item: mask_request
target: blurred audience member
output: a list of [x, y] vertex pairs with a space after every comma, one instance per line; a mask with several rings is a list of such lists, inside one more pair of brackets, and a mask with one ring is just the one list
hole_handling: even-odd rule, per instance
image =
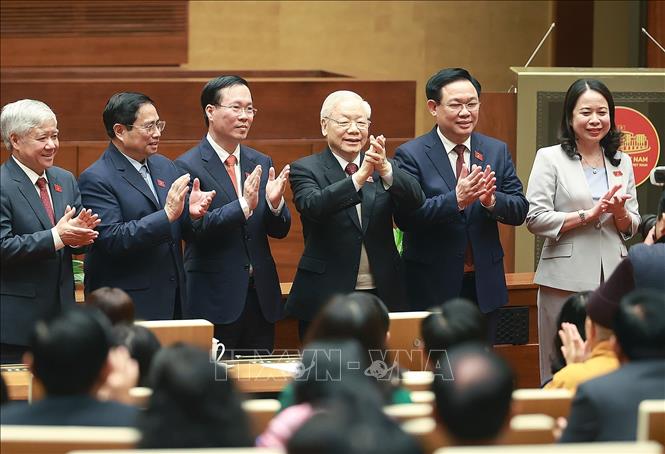
[[[546, 384], [544, 388], [565, 388], [574, 392], [580, 384], [598, 376], [604, 375], [615, 370], [619, 367], [619, 362], [610, 340], [613, 334], [612, 330], [595, 321], [593, 317], [595, 312], [586, 316], [583, 329], [587, 337], [585, 341], [574, 323], [563, 322], [558, 333], [561, 346], [559, 351], [564, 358], [565, 366], [555, 373], [551, 381]], [[564, 310], [568, 302], [578, 300], [582, 301], [581, 306], [586, 298], [578, 294], [569, 298], [564, 306]]]
[[138, 448], [166, 449], [171, 448], [248, 447], [253, 446], [248, 420], [241, 406], [240, 396], [223, 366], [210, 361], [209, 353], [186, 344], [176, 344], [161, 350], [155, 356], [149, 377], [149, 382], [153, 390], [147, 409], [139, 420], [139, 427], [143, 435]]
[[[571, 324], [575, 326], [582, 341], [586, 341], [587, 335], [585, 328], [585, 322], [587, 317], [586, 306], [590, 292], [584, 291], [572, 295], [565, 301], [558, 318], [556, 326], [560, 329], [563, 323]], [[553, 340], [554, 349], [551, 367], [552, 374], [554, 374], [566, 366], [566, 359], [563, 354], [562, 347], [562, 341], [558, 331]]]
[[487, 331], [485, 318], [476, 305], [470, 301], [462, 298], [456, 298], [446, 302], [441, 306], [430, 309], [431, 314], [424, 319], [421, 324], [421, 333], [424, 343], [425, 353], [427, 357], [427, 368], [433, 370], [442, 352], [456, 345], [471, 341], [481, 343], [487, 342]]
[[131, 357], [138, 363], [139, 371], [139, 375], [138, 386], [147, 386], [147, 379], [154, 356], [162, 346], [156, 336], [148, 329], [143, 326], [132, 324], [118, 324], [113, 327], [113, 332], [117, 343], [126, 347]]
[[265, 432], [258, 437], [257, 446], [266, 447], [283, 448], [293, 433], [316, 412], [325, 410], [339, 399], [350, 396], [364, 400], [370, 405], [380, 408], [384, 405], [384, 400], [379, 390], [374, 384], [375, 379], [369, 376], [366, 372], [370, 366], [369, 359], [361, 345], [355, 340], [316, 342], [307, 345], [303, 352], [301, 367], [298, 371], [294, 380], [294, 404], [279, 413], [271, 422]]
[[512, 394], [514, 387], [514, 374], [504, 360], [480, 344], [466, 344], [451, 348], [447, 353], [448, 361], [435, 371], [434, 380], [432, 387], [435, 394], [436, 414], [453, 445], [482, 445], [495, 443], [509, 425]]
[[107, 319], [99, 311], [88, 308], [73, 308], [48, 322], [40, 320], [36, 325], [31, 342], [31, 353], [25, 353], [24, 362], [28, 364], [36, 380], [43, 385], [47, 397], [30, 405], [26, 403], [12, 403], [4, 407], [0, 416], [1, 424], [104, 426], [135, 426], [138, 409], [115, 401], [101, 401], [96, 396], [101, 389], [107, 387], [111, 396], [118, 390], [117, 384], [127, 382], [119, 377], [127, 368], [124, 356], [129, 356], [124, 348], [112, 349], [111, 327]]
[[[375, 361], [379, 361], [389, 369], [389, 379], [376, 381], [385, 396], [386, 403], [411, 403], [409, 391], [401, 387], [398, 368], [391, 369], [392, 365], [387, 364], [391, 361], [387, 354], [387, 341], [389, 337], [389, 328], [390, 322], [388, 309], [378, 296], [365, 292], [354, 292], [347, 295], [340, 295], [332, 298], [321, 310], [309, 326], [305, 339], [305, 345], [319, 341], [341, 341], [353, 339], [360, 343], [367, 355], [371, 365]], [[282, 408], [288, 407], [294, 402], [292, 385], [286, 385], [279, 398]]]
[[130, 324], [134, 322], [134, 304], [131, 298], [126, 292], [119, 288], [102, 287], [87, 294], [85, 298], [85, 304], [89, 306], [97, 308], [107, 316], [113, 325], [124, 322]]
[[[618, 370], [580, 385], [574, 398], [568, 422], [561, 439], [562, 442], [581, 442], [635, 440], [639, 402], [648, 399], [665, 399], [665, 294], [652, 290], [636, 290], [622, 300], [614, 317], [615, 349], [622, 365]], [[613, 312], [613, 308], [606, 306], [606, 310]]]

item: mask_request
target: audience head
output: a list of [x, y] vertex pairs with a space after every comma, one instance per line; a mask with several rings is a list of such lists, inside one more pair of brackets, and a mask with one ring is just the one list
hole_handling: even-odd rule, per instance
[[131, 357], [138, 363], [139, 369], [139, 386], [147, 386], [148, 375], [154, 357], [161, 347], [160, 343], [156, 336], [150, 330], [143, 326], [139, 325], [122, 323], [114, 326], [113, 331], [114, 336], [117, 343], [126, 347]]
[[562, 343], [558, 333], [562, 323], [570, 323], [575, 325], [582, 339], [586, 340], [587, 333], [585, 328], [587, 315], [586, 306], [591, 292], [586, 291], [577, 293], [571, 296], [565, 301], [557, 320], [554, 338], [554, 357], [552, 360], [551, 369], [553, 374], [557, 372], [566, 365], [566, 361], [561, 351]]
[[422, 453], [422, 449], [415, 440], [404, 432], [397, 423], [385, 414], [380, 406], [368, 405], [363, 401], [355, 399], [350, 396], [343, 396], [333, 401], [324, 412], [317, 413], [306, 421], [294, 434], [289, 440], [287, 446], [287, 453], [292, 454], [415, 454]]
[[656, 222], [654, 228], [654, 240], [657, 241], [665, 236], [665, 190], [663, 190], [660, 197], [658, 207], [656, 218]]
[[89, 308], [75, 307], [48, 321], [38, 321], [32, 334], [31, 343], [31, 353], [26, 353], [25, 362], [29, 364], [33, 373], [43, 385], [48, 395], [67, 395], [92, 394], [105, 380], [108, 373], [107, 360], [112, 343], [111, 325], [99, 311]]
[[478, 121], [480, 104], [481, 85], [467, 70], [460, 68], [447, 68], [439, 71], [429, 79], [426, 85], [427, 105], [431, 115], [435, 117], [439, 129], [444, 136], [455, 143], [463, 143], [472, 133]]
[[143, 436], [139, 444], [139, 448], [188, 448], [253, 446], [248, 421], [241, 406], [240, 398], [224, 367], [210, 360], [209, 353], [189, 345], [176, 344], [160, 350], [154, 358], [149, 378], [149, 382], [153, 390], [147, 409], [138, 422]]
[[113, 326], [119, 323], [126, 323], [130, 324], [134, 322], [134, 303], [130, 296], [123, 290], [119, 288], [101, 287], [89, 293], [85, 296], [85, 305], [96, 308], [106, 315]]
[[0, 126], [3, 143], [17, 160], [41, 176], [45, 170], [54, 164], [54, 159], [59, 147], [57, 121], [54, 113], [44, 102], [28, 99], [23, 99], [3, 106], [0, 116]]
[[322, 105], [320, 116], [320, 120], [322, 135], [326, 137], [330, 150], [348, 162], [352, 162], [364, 148], [369, 135], [371, 108], [368, 102], [355, 92], [343, 90], [334, 92], [327, 96]]
[[[604, 154], [615, 167], [620, 162], [615, 158], [615, 154], [619, 147], [621, 134], [615, 123], [615, 106], [612, 94], [604, 83], [595, 79], [577, 79], [569, 88], [565, 96], [563, 112], [559, 132], [559, 139], [563, 149], [569, 157], [574, 158], [578, 157], [577, 146], [577, 140], [592, 141], [599, 140], [600, 145], [604, 150]], [[595, 122], [593, 125], [601, 129], [600, 135], [591, 134], [586, 130], [590, 122]]]
[[446, 428], [454, 444], [485, 444], [492, 443], [509, 423], [512, 394], [514, 387], [514, 374], [505, 361], [492, 352], [487, 350], [482, 344], [464, 344], [447, 350], [448, 361], [441, 361], [442, 366], [436, 370], [432, 387], [435, 394], [437, 415]]
[[4, 404], [9, 402], [9, 395], [7, 386], [5, 382], [4, 377], [1, 373], [0, 376], [0, 405]]
[[155, 106], [153, 100], [144, 94], [132, 92], [115, 93], [108, 101], [103, 112], [103, 120], [107, 134], [120, 151], [142, 163], [148, 156], [157, 153], [159, 141], [166, 124], [160, 119]]
[[375, 350], [385, 350], [390, 321], [388, 309], [378, 296], [364, 292], [355, 292], [345, 295], [334, 296], [320, 311], [308, 330], [305, 344], [315, 341], [356, 339], [366, 351]]
[[615, 318], [614, 331], [619, 349], [618, 356], [622, 359], [630, 361], [665, 359], [665, 295], [661, 292], [650, 289], [638, 289], [625, 296], [621, 301]]
[[309, 403], [314, 406], [323, 406], [342, 396], [350, 395], [357, 399], [361, 399], [378, 406], [382, 405], [382, 398], [377, 387], [371, 382], [375, 379], [365, 374], [370, 365], [369, 358], [362, 347], [357, 341], [349, 339], [342, 341], [314, 342], [307, 345], [303, 351], [301, 368], [294, 380], [295, 403]]
[[240, 142], [247, 137], [257, 111], [253, 105], [253, 101], [248, 82], [241, 77], [230, 75], [218, 77], [209, 81], [204, 87], [201, 96], [201, 103], [208, 132], [216, 143], [232, 153]]
[[439, 357], [441, 352], [464, 342], [485, 342], [487, 337], [486, 330], [486, 320], [475, 304], [465, 299], [458, 298], [449, 301], [438, 307], [430, 309], [430, 314], [424, 318], [421, 324], [421, 334], [423, 339], [426, 354]]

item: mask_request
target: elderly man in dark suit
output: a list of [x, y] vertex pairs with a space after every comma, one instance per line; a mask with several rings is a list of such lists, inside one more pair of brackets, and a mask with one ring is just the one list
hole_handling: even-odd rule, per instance
[[110, 98], [103, 113], [104, 126], [111, 141], [101, 157], [80, 175], [79, 182], [83, 203], [100, 215], [102, 222], [98, 229], [100, 233], [98, 240], [88, 253], [85, 260], [85, 293], [105, 286], [122, 288], [134, 301], [137, 319], [169, 319], [181, 317], [182, 303], [186, 298], [181, 247], [182, 234], [194, 230], [215, 194], [201, 191], [198, 181], [194, 179], [188, 205], [187, 198], [190, 175], [183, 175], [173, 162], [157, 153], [160, 138], [166, 122], [161, 120], [152, 100], [142, 93], [117, 93]]
[[427, 198], [421, 208], [405, 216], [397, 216], [397, 224], [404, 232], [404, 255], [407, 285], [412, 310], [423, 310], [460, 296], [476, 302], [488, 319], [489, 337], [493, 341], [497, 317], [497, 309], [507, 304], [507, 290], [503, 265], [504, 254], [499, 238], [497, 222], [518, 226], [525, 221], [528, 205], [506, 144], [493, 138], [474, 132], [479, 115], [481, 85], [466, 70], [458, 68], [440, 70], [427, 83], [427, 105], [437, 124], [430, 132], [402, 145], [396, 150], [395, 161], [398, 166], [417, 178]]
[[176, 164], [191, 175], [200, 179], [202, 188], [216, 191], [217, 196], [203, 220], [201, 230], [186, 242], [185, 265], [190, 300], [186, 310], [188, 316], [207, 319], [215, 324], [215, 337], [224, 344], [228, 352], [260, 353], [273, 352], [274, 323], [284, 315], [279, 280], [267, 237], [283, 238], [288, 234], [291, 223], [290, 213], [282, 198], [289, 173], [288, 164], [277, 176], [270, 157], [240, 143], [247, 137], [256, 111], [247, 81], [237, 76], [221, 76], [209, 81], [203, 89], [201, 96], [201, 105], [208, 132], [199, 144], [178, 158]]
[[59, 145], [56, 116], [48, 106], [40, 101], [25, 99], [5, 105], [0, 118], [3, 142], [12, 155], [0, 168], [0, 253], [2, 269], [0, 275], [0, 331], [2, 363], [18, 363], [27, 347], [30, 334], [37, 320], [54, 316], [61, 310], [75, 305], [72, 254], [79, 247], [91, 244], [99, 236], [95, 229], [100, 220], [89, 210], [82, 210], [79, 189], [72, 174], [53, 165]]
[[323, 103], [320, 119], [322, 133], [328, 141], [328, 147], [320, 153], [302, 158], [292, 164], [290, 178], [295, 204], [301, 216], [305, 246], [287, 303], [287, 312], [300, 320], [301, 338], [309, 321], [313, 319], [322, 305], [334, 294], [356, 291], [367, 291], [377, 294], [391, 311], [407, 310], [401, 262], [393, 237], [393, 215], [398, 212], [407, 213], [418, 208], [424, 202], [424, 196], [415, 179], [385, 158], [385, 138], [369, 136], [370, 149], [362, 152], [368, 140], [371, 111], [370, 105], [357, 94], [349, 91], [338, 91], [329, 95]]

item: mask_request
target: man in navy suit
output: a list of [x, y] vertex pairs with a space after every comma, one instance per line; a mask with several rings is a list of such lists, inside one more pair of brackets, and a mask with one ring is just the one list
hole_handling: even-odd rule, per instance
[[2, 363], [19, 363], [29, 343], [30, 335], [37, 320], [54, 316], [62, 310], [75, 305], [72, 253], [81, 253], [84, 249], [74, 249], [92, 243], [99, 234], [94, 230], [100, 220], [88, 210], [82, 210], [79, 189], [72, 174], [53, 165], [59, 145], [56, 115], [48, 106], [40, 101], [25, 99], [5, 105], [0, 116], [2, 139], [11, 155], [0, 169], [0, 252], [1, 262], [0, 285], [0, 350]]
[[413, 310], [426, 309], [460, 296], [476, 302], [488, 319], [490, 340], [494, 338], [497, 310], [508, 302], [503, 263], [504, 254], [499, 238], [497, 222], [512, 225], [521, 225], [525, 219], [528, 205], [506, 144], [493, 138], [473, 132], [479, 117], [481, 85], [466, 70], [459, 68], [443, 69], [429, 79], [426, 88], [428, 109], [438, 124], [428, 133], [402, 145], [396, 150], [395, 159], [396, 164], [417, 178], [427, 198], [423, 206], [414, 212], [396, 218], [397, 225], [405, 231], [403, 249], [409, 298]]
[[248, 83], [238, 76], [222, 76], [211, 80], [204, 87], [201, 96], [201, 105], [208, 132], [201, 142], [176, 160], [177, 165], [200, 180], [203, 189], [216, 191], [216, 196], [197, 233], [186, 242], [185, 263], [189, 300], [184, 312], [188, 317], [204, 318], [215, 324], [215, 337], [226, 346], [227, 352], [246, 350], [264, 353], [273, 351], [274, 323], [283, 316], [279, 280], [267, 237], [283, 238], [288, 234], [291, 222], [290, 214], [283, 197], [289, 170], [288, 164], [277, 176], [271, 158], [240, 143], [246, 138], [256, 113]]
[[187, 210], [185, 209], [190, 177], [182, 174], [173, 162], [157, 153], [158, 145], [165, 123], [159, 116], [152, 100], [142, 93], [117, 93], [110, 98], [103, 113], [104, 126], [111, 141], [101, 157], [80, 175], [79, 184], [84, 205], [91, 208], [100, 215], [99, 239], [85, 257], [85, 293], [104, 286], [121, 288], [129, 294], [134, 301], [137, 318], [150, 320], [181, 318], [181, 303], [186, 300], [181, 245], [182, 234], [193, 230], [215, 194], [200, 191], [199, 182], [194, 180]]

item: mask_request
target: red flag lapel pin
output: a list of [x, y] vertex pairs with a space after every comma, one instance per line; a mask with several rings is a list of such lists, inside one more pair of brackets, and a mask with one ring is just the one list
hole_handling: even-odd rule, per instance
[[159, 187], [164, 188], [166, 187], [166, 185], [164, 181], [160, 179], [156, 179], [156, 182]]
[[480, 161], [484, 161], [484, 157], [482, 153], [480, 151], [476, 150], [474, 153], [475, 158], [479, 160]]
[[374, 181], [375, 180], [371, 177], [373, 176], [369, 176], [366, 181], [370, 183], [373, 183]]
[[624, 174], [619, 170], [616, 170], [613, 172], [614, 176], [619, 177], [620, 177]]
[[62, 191], [62, 187], [58, 184], [54, 184], [54, 186], [53, 186], [55, 191], [59, 193], [63, 192]]

